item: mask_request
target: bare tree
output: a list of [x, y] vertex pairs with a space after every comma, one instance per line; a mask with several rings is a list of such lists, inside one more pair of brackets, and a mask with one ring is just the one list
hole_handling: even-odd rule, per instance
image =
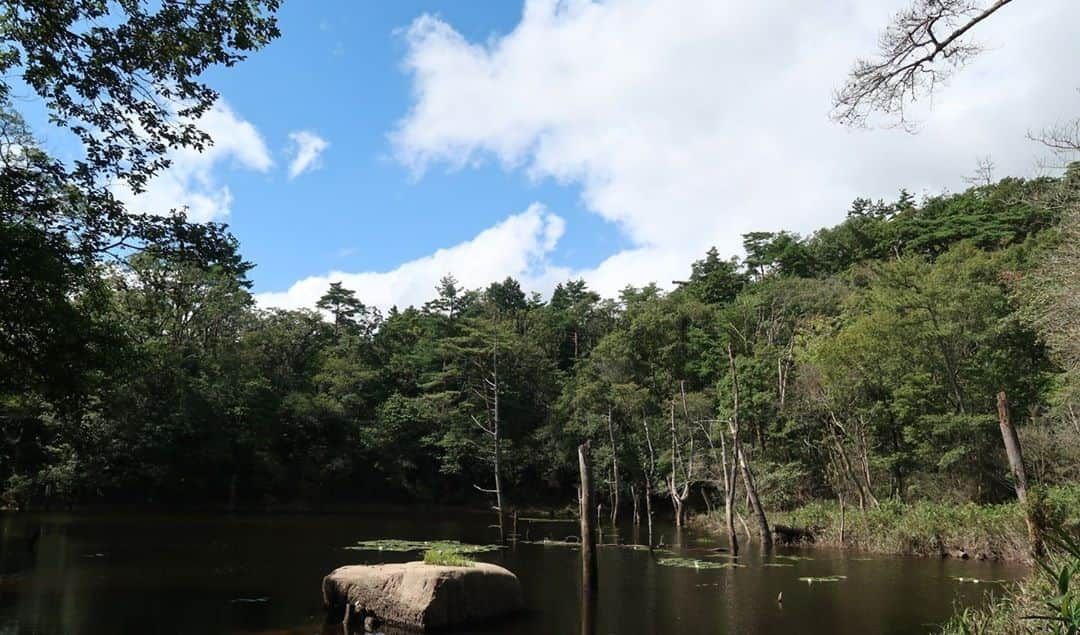
[[486, 405], [486, 423], [475, 416], [471, 416], [472, 422], [491, 438], [491, 461], [493, 465], [493, 474], [494, 488], [484, 488], [474, 484], [476, 490], [495, 495], [496, 502], [494, 509], [498, 515], [498, 526], [500, 534], [500, 541], [505, 542], [506, 536], [506, 509], [501, 474], [502, 442], [500, 424], [499, 399], [500, 394], [499, 375], [499, 340], [496, 332], [492, 342], [490, 367], [481, 375], [481, 383], [473, 389]]
[[619, 505], [619, 490], [620, 486], [619, 477], [618, 452], [614, 430], [612, 411], [612, 407], [609, 405], [607, 416], [607, 424], [611, 446], [612, 458], [611, 505], [611, 521], [613, 526], [617, 525]]
[[856, 60], [844, 86], [835, 93], [833, 118], [846, 125], [863, 126], [874, 111], [894, 117], [896, 125], [912, 131], [915, 125], [906, 116], [906, 105], [931, 95], [936, 88], [984, 49], [967, 37], [971, 29], [1013, 0], [996, 0], [988, 4], [980, 0], [915, 0], [911, 6], [895, 14], [886, 29], [879, 35], [878, 56]]
[[655, 453], [651, 438], [651, 432], [649, 426], [647, 417], [643, 410], [642, 417], [642, 421], [647, 447], [647, 455], [644, 467], [644, 490], [643, 494], [646, 510], [648, 537], [648, 545], [650, 549], [654, 546], [653, 535], [653, 516], [651, 504], [652, 500], [652, 486], [656, 479], [656, 468]]
[[964, 177], [964, 181], [972, 186], [988, 186], [994, 184], [994, 173], [996, 165], [990, 156], [979, 157], [976, 162], [976, 168], [974, 174]]
[[668, 478], [669, 493], [672, 501], [676, 527], [682, 527], [685, 519], [685, 503], [689, 497], [691, 488], [695, 478], [695, 440], [692, 428], [688, 430], [688, 442], [685, 452], [676, 427], [675, 408], [675, 403], [673, 399], [670, 405], [670, 427], [672, 447], [671, 472]]
[[1068, 161], [1073, 159], [1080, 151], [1080, 118], [1072, 120], [1056, 123], [1037, 132], [1029, 132], [1028, 137], [1033, 140], [1042, 143], [1060, 158]]

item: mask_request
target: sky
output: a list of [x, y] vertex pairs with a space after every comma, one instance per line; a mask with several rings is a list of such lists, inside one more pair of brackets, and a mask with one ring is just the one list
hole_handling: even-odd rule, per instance
[[1080, 59], [1080, 8], [1074, 0], [1044, 0], [1009, 5], [978, 28], [986, 52], [915, 113], [921, 124], [917, 135], [884, 127], [852, 131], [829, 120], [830, 100], [856, 56], [872, 54], [879, 29], [910, 0], [838, 0], [826, 3], [717, 0], [530, 0], [526, 2], [292, 1], [279, 11], [282, 37], [234, 68], [212, 70], [205, 78], [222, 96], [201, 124], [217, 141], [207, 153], [184, 152], [138, 199], [119, 187], [117, 193], [142, 210], [187, 205], [192, 219], [227, 222], [256, 268], [251, 273], [257, 300], [263, 307], [310, 308], [333, 281], [340, 281], [369, 306], [421, 304], [432, 297], [438, 279], [450, 273], [470, 289], [513, 275], [526, 290], [547, 294], [560, 281], [580, 277], [605, 296], [653, 281], [667, 288], [713, 245], [725, 256], [738, 255], [746, 231], [790, 229], [804, 234], [841, 221], [854, 197], [894, 199], [901, 187], [922, 196], [963, 189], [981, 157], [991, 157], [998, 176], [1039, 174], [1040, 147], [1026, 139], [1027, 131], [1077, 116], [1080, 104], [1074, 60]]

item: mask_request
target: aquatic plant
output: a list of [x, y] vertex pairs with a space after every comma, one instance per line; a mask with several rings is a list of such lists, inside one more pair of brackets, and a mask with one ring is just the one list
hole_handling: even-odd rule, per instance
[[503, 547], [496, 545], [481, 545], [471, 544], [450, 540], [421, 541], [394, 539], [379, 539], [375, 540], [360, 541], [354, 545], [344, 547], [349, 550], [372, 551], [409, 552], [435, 550], [460, 554], [475, 554], [496, 551]]
[[476, 562], [459, 552], [437, 548], [425, 550], [423, 559], [425, 564], [445, 566], [468, 567], [473, 567]]
[[831, 575], [833, 576], [810, 577], [800, 577], [799, 580], [809, 584], [827, 582], [837, 582], [846, 580], [848, 576], [840, 575]]
[[659, 558], [656, 563], [662, 566], [677, 567], [699, 569], [715, 569], [738, 568], [745, 567], [746, 565], [733, 562], [726, 562], [722, 563], [690, 558], [675, 557]]

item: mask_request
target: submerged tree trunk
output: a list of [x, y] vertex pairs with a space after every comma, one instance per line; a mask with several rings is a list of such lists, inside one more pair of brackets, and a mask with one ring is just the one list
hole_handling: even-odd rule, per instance
[[580, 498], [579, 496], [582, 570], [582, 588], [585, 593], [591, 591], [595, 592], [598, 586], [596, 544], [596, 534], [592, 526], [592, 501], [593, 489], [590, 466], [590, 449], [589, 442], [587, 441], [578, 448], [580, 479]]
[[772, 536], [765, 512], [758, 496], [754, 482], [752, 472], [746, 460], [741, 447], [738, 447], [738, 458], [744, 484], [748, 494], [749, 499], [757, 521], [759, 532], [763, 545], [767, 548], [772, 548]]
[[648, 533], [648, 545], [651, 550], [654, 546], [653, 533], [652, 490], [652, 485], [655, 481], [656, 475], [655, 453], [651, 440], [651, 435], [646, 416], [643, 410], [642, 417], [643, 427], [647, 444], [648, 458], [644, 483], [644, 497], [646, 510]]
[[1015, 490], [1019, 501], [1024, 511], [1029, 537], [1031, 551], [1033, 556], [1041, 556], [1044, 552], [1040, 529], [1034, 517], [1033, 512], [1028, 503], [1027, 490], [1027, 482], [1020, 442], [1015, 428], [1012, 423], [1006, 393], [1000, 390], [997, 395], [997, 407], [1000, 427], [1008, 459], [1015, 481]]
[[839, 541], [842, 548], [844, 546], [845, 538], [845, 508], [843, 495], [838, 492], [838, 499], [840, 515]]
[[739, 547], [734, 521], [734, 500], [736, 484], [736, 474], [734, 457], [732, 457], [730, 471], [728, 465], [728, 454], [723, 434], [720, 434], [721, 448], [721, 466], [723, 474], [725, 514], [725, 521], [731, 555], [738, 555]]
[[501, 471], [501, 445], [499, 409], [499, 390], [497, 356], [497, 340], [493, 353], [493, 379], [492, 383], [493, 401], [493, 426], [494, 448], [494, 478], [496, 494], [496, 503], [498, 514], [498, 523], [501, 542], [506, 543], [506, 503], [502, 486]]
[[652, 496], [651, 487], [648, 481], [646, 481], [645, 486], [644, 497], [646, 510], [647, 524], [648, 545], [651, 550], [655, 546], [653, 532], [653, 515], [651, 503]]

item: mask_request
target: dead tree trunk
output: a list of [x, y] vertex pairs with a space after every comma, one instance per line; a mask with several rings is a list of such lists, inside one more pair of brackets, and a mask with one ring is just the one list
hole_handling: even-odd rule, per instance
[[653, 533], [652, 490], [652, 485], [655, 481], [656, 475], [656, 469], [655, 454], [651, 438], [650, 428], [647, 422], [647, 417], [643, 410], [642, 417], [643, 427], [645, 434], [648, 455], [645, 469], [644, 492], [643, 492], [646, 510], [648, 533], [648, 545], [651, 550], [654, 546]]
[[752, 473], [741, 447], [739, 436], [739, 390], [735, 359], [732, 348], [728, 345], [729, 362], [732, 378], [734, 409], [730, 424], [733, 446], [745, 487], [756, 517], [761, 538], [764, 548], [772, 548], [772, 536], [767, 519], [756, 490]]
[[735, 494], [737, 475], [734, 456], [732, 456], [729, 470], [728, 453], [723, 434], [720, 434], [721, 448], [721, 466], [723, 474], [725, 513], [725, 521], [731, 554], [738, 555], [739, 547], [735, 524], [734, 498]]
[[494, 495], [496, 500], [494, 508], [498, 515], [499, 543], [506, 543], [506, 497], [502, 486], [501, 465], [501, 440], [499, 398], [498, 357], [498, 340], [496, 336], [492, 350], [492, 364], [490, 376], [482, 375], [483, 385], [477, 390], [482, 396], [488, 407], [488, 415], [491, 419], [486, 425], [476, 417], [472, 417], [473, 422], [492, 439], [492, 456], [494, 489], [489, 489], [474, 485], [476, 489], [482, 492]]
[[[685, 476], [679, 473], [683, 462], [681, 449], [678, 442], [678, 437], [675, 422], [675, 404], [673, 399], [670, 409], [670, 428], [672, 443], [672, 466], [670, 476], [668, 480], [669, 492], [672, 502], [676, 528], [680, 528], [684, 525], [685, 511], [685, 503], [689, 496], [693, 475], [694, 443], [692, 431], [689, 448], [689, 454], [685, 462]], [[679, 482], [679, 478], [683, 478], [681, 486]]]
[[580, 521], [582, 569], [582, 588], [584, 593], [594, 592], [598, 589], [596, 543], [596, 534], [592, 525], [592, 507], [593, 489], [590, 466], [590, 450], [589, 441], [579, 446], [578, 451], [580, 478]]
[[607, 419], [612, 455], [612, 467], [611, 510], [611, 521], [613, 526], [617, 526], [619, 505], [619, 487], [620, 489], [619, 477], [618, 454], [614, 432], [611, 407], [609, 407]]
[[1029, 537], [1032, 556], [1041, 556], [1044, 550], [1039, 527], [1033, 515], [1033, 511], [1028, 504], [1027, 489], [1027, 482], [1020, 442], [1015, 428], [1012, 423], [1006, 393], [1000, 390], [997, 395], [997, 407], [1000, 427], [1009, 463], [1015, 482], [1015, 490], [1020, 504], [1024, 511]]

